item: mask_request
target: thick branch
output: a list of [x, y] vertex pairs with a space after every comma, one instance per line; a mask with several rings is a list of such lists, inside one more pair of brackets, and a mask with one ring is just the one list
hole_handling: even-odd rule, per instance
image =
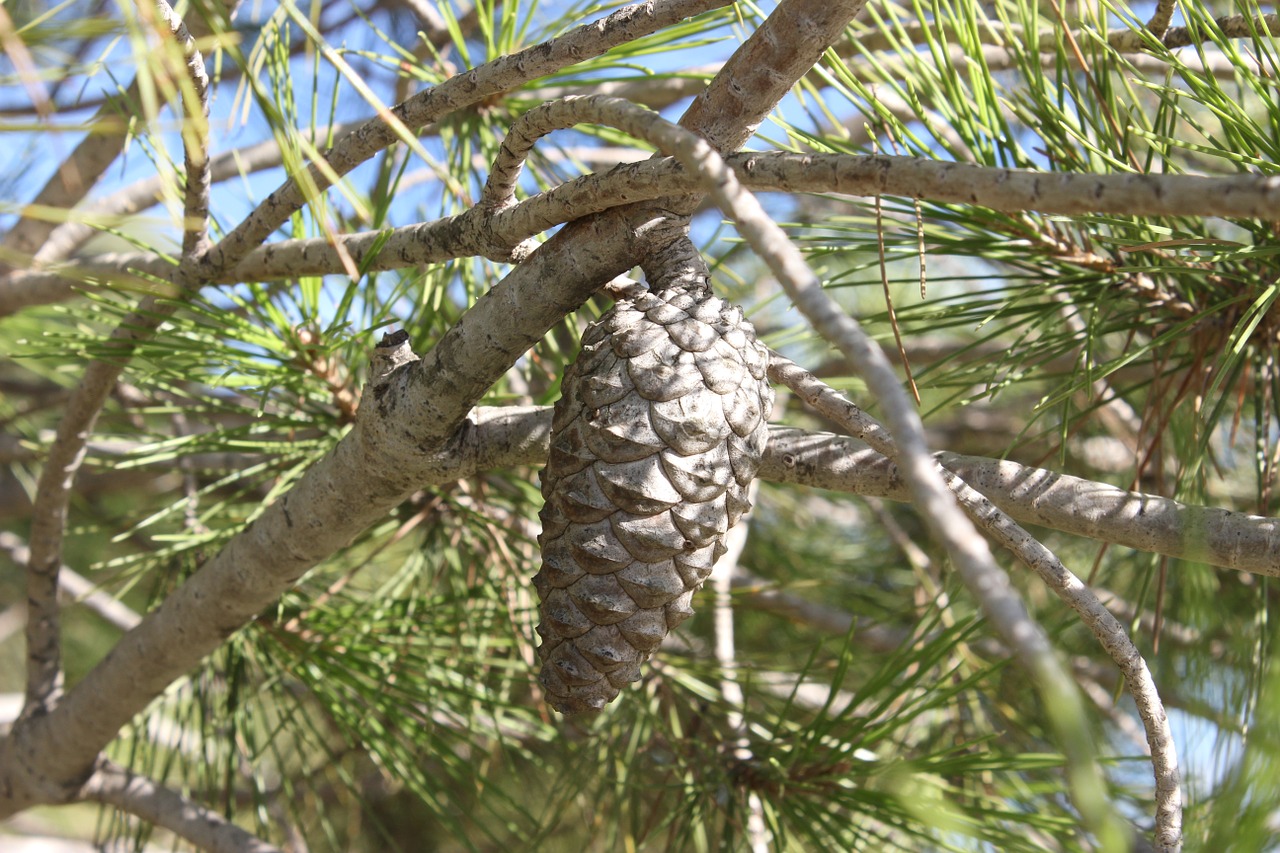
[[[128, 634], [51, 712], [25, 720], [0, 747], [0, 791], [12, 792], [0, 801], [0, 814], [9, 814], [35, 802], [60, 800], [50, 792], [76, 778], [136, 713], [288, 589], [310, 568], [337, 551], [412, 492], [439, 477], [440, 465], [452, 470], [452, 454], [466, 451], [471, 428], [456, 429], [477, 398], [535, 341], [592, 293], [596, 283], [618, 274], [617, 246], [582, 237], [583, 229], [608, 227], [608, 221], [578, 225], [549, 242], [482, 298], [421, 362], [408, 365], [366, 390], [356, 427], [284, 495]], [[622, 233], [642, 232], [624, 253], [626, 268], [666, 240], [661, 228], [631, 229]], [[575, 238], [600, 249], [595, 252], [573, 249]], [[577, 289], [548, 287], [547, 282], [577, 282]]]
[[[1143, 495], [1006, 461], [942, 454], [938, 457], [1014, 518], [1122, 545], [1200, 559], [1213, 564], [1280, 576], [1280, 522]], [[269, 604], [275, 590], [261, 590], [260, 572], [301, 573], [298, 563], [317, 557], [298, 553], [298, 547], [324, 535], [315, 550], [321, 554], [381, 515], [381, 511], [361, 505], [362, 493], [345, 506], [338, 496], [355, 486], [365, 489], [359, 461], [339, 473], [336, 460], [325, 457], [326, 480], [338, 483], [322, 505], [303, 513], [305, 494], [290, 498], [291, 509], [271, 507], [245, 536], [259, 541], [257, 555], [237, 549], [250, 560], [220, 555], [198, 575], [199, 588], [187, 592], [185, 606], [166, 603], [161, 610], [181, 609], [166, 625], [155, 625], [160, 613], [152, 613], [144, 623], [146, 634], [131, 633], [109, 657], [111, 671], [98, 684], [127, 684], [129, 690], [148, 690], [148, 683], [133, 680], [157, 666], [181, 675], [189, 669], [187, 661], [170, 661], [178, 646], [199, 639], [207, 605], [224, 614], [237, 609], [258, 611], [242, 601], [241, 585], [254, 580], [252, 595]], [[895, 464], [850, 438], [775, 426], [760, 471], [761, 479], [909, 501], [909, 495]], [[544, 407], [479, 408], [455, 454], [416, 455], [406, 460], [404, 475], [418, 487], [443, 484], [488, 469], [543, 463], [549, 440], [551, 409]], [[85, 733], [79, 729], [58, 729], [61, 720], [76, 718], [65, 709], [80, 694], [83, 698], [82, 716], [92, 720], [98, 708], [91, 697], [104, 695], [91, 685], [79, 685], [67, 695], [53, 723], [30, 733], [34, 743], [68, 744]], [[279, 525], [284, 531], [273, 550], [270, 530], [258, 531], [262, 525]], [[109, 723], [97, 736], [108, 742], [114, 734]], [[216, 629], [208, 641], [215, 648], [222, 636]], [[154, 680], [161, 691], [168, 682], [163, 674]], [[338, 537], [326, 535], [331, 525], [340, 528]], [[128, 720], [128, 711], [111, 711], [112, 715]], [[214, 569], [224, 576], [219, 580], [209, 576]], [[182, 638], [178, 645], [166, 639], [174, 636]], [[293, 516], [294, 528], [281, 519]], [[132, 699], [140, 708], [147, 700]], [[188, 626], [183, 613], [193, 615]]]
[[[599, 286], [672, 238], [663, 212], [634, 209], [620, 213], [609, 212], [564, 228], [473, 307], [419, 364], [407, 365], [367, 391], [354, 429], [281, 498], [143, 621], [49, 713], [22, 720], [0, 745], [0, 817], [37, 802], [64, 801], [68, 786], [87, 776], [98, 753], [144, 705], [277, 597], [311, 567], [340, 548], [414, 489], [419, 488], [453, 451], [466, 448], [472, 429], [454, 430], [482, 392], [530, 345]], [[418, 126], [439, 115], [580, 58], [589, 47], [606, 46], [607, 36], [629, 41], [677, 7], [683, 16], [699, 6], [693, 2], [656, 4], [617, 12], [598, 27], [600, 38], [578, 38], [588, 27], [550, 43], [491, 63], [410, 100], [392, 112], [403, 126]], [[811, 46], [844, 27], [829, 14], [832, 7], [857, 8], [823, 0], [788, 0], [769, 20], [784, 28], [775, 43], [778, 68], [791, 68], [788, 54]], [[204, 268], [213, 272], [235, 264], [305, 199], [297, 184], [290, 181], [210, 253]], [[396, 137], [389, 124], [360, 128], [330, 151], [330, 167], [341, 174]], [[767, 113], [792, 83], [777, 77], [747, 100]], [[828, 21], [827, 29], [793, 25], [815, 19]], [[714, 101], [706, 105], [710, 117], [718, 114]]]
[[735, 151], [749, 140], [785, 94], [809, 71], [828, 48], [842, 37], [849, 23], [862, 9], [865, 0], [784, 0], [774, 12], [758, 26], [751, 36], [730, 58], [680, 119], [680, 126], [696, 132], [721, 154]]
[[[150, 298], [113, 333], [111, 343], [117, 358], [92, 362], [70, 403], [41, 476], [33, 514], [28, 592], [30, 615], [28, 622], [28, 706], [45, 709], [57, 699], [62, 687], [56, 590], [63, 531], [72, 481], [84, 456], [84, 446], [108, 393], [138, 341], [148, 338], [174, 307]], [[403, 104], [391, 119], [371, 121], [353, 132], [327, 154], [330, 168], [342, 175], [397, 138], [395, 134], [409, 124], [415, 128], [501, 90], [519, 84], [702, 11], [723, 4], [724, 0], [671, 0], [665, 3], [628, 7], [595, 24], [584, 26], [564, 37], [494, 61], [444, 83]], [[208, 160], [203, 131], [207, 105], [192, 105], [187, 109], [197, 130], [184, 128], [184, 146], [194, 170], [188, 178], [186, 211], [200, 223], [184, 223], [184, 258], [176, 278], [188, 293], [240, 259], [304, 202], [298, 182], [290, 181], [274, 193], [229, 235], [207, 252], [202, 251], [208, 187]], [[192, 79], [189, 94], [207, 97], [207, 83], [198, 56], [187, 67]], [[182, 49], [189, 58], [195, 52], [180, 22], [169, 11], [166, 16], [176, 37], [186, 36]], [[311, 181], [322, 188], [328, 179], [313, 164]]]

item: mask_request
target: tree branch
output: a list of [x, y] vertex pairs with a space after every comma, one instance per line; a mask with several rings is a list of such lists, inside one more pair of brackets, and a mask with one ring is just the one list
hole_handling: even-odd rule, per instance
[[[1106, 45], [1119, 53], [1137, 53], [1149, 49], [1154, 42], [1172, 50], [1211, 41], [1211, 35], [1201, 27], [1168, 27], [1169, 19], [1157, 8], [1145, 29], [1125, 27], [1105, 34]], [[839, 52], [845, 56], [852, 55], [854, 47], [862, 51], [896, 51], [902, 42], [914, 45], [925, 44], [937, 30], [937, 26], [912, 21], [903, 23], [900, 29], [875, 27], [857, 33], [849, 47], [842, 47]], [[1004, 26], [984, 21], [973, 34], [979, 44], [999, 46], [1035, 44], [1041, 52], [1055, 52], [1060, 33], [1052, 29], [1044, 29], [1029, 35], [1023, 25]], [[1251, 38], [1258, 34], [1280, 35], [1280, 15], [1266, 14], [1251, 19], [1243, 15], [1222, 16], [1214, 19], [1215, 27], [1228, 39]], [[1078, 42], [1087, 43], [1094, 41], [1092, 34], [1078, 29], [1071, 34]], [[944, 31], [952, 40], [958, 34], [948, 26]], [[1172, 8], [1174, 4], [1161, 0], [1157, 6]]]
[[742, 195], [731, 172], [725, 169], [713, 195], [736, 207], [739, 231], [764, 258], [795, 305], [825, 339], [835, 344], [860, 374], [883, 407], [897, 453], [895, 457], [927, 530], [944, 548], [957, 571], [1000, 636], [1031, 675], [1067, 760], [1069, 781], [1074, 800], [1091, 832], [1096, 833], [1104, 847], [1123, 843], [1124, 829], [1102, 793], [1103, 787], [1078, 690], [1063, 667], [1046, 635], [1024, 606], [1008, 578], [950, 492], [926, 447], [922, 423], [883, 353], [854, 320], [839, 309], [789, 241], [750, 196]]
[[[1040, 578], [1082, 618], [1125, 677], [1125, 684], [1137, 706], [1150, 749], [1155, 780], [1156, 841], [1160, 850], [1181, 849], [1181, 795], [1177, 754], [1166, 713], [1147, 664], [1118, 620], [1103, 606], [1094, 593], [1061, 563], [1057, 556], [1013, 521], [1010, 517], [951, 472], [941, 468], [946, 485], [955, 493], [966, 514]], [[889, 458], [897, 455], [892, 439], [883, 428], [853, 403], [792, 362], [774, 353], [770, 365], [770, 377], [787, 386], [818, 411]]]
[[[1040, 525], [1082, 537], [1195, 562], [1280, 578], [1280, 520], [1216, 508], [1184, 504], [1172, 499], [1124, 490], [1110, 485], [1011, 462], [942, 452], [937, 455], [940, 462], [1020, 522]], [[906, 493], [895, 465], [857, 443], [830, 435], [792, 431], [787, 454], [771, 454], [762, 465], [761, 478], [902, 500]], [[786, 434], [780, 429], [774, 433], [774, 442], [782, 442]]]
[[[144, 705], [292, 585], [305, 571], [340, 548], [437, 471], [470, 440], [471, 428], [455, 431], [479, 395], [556, 322], [584, 301], [596, 288], [670, 240], [679, 227], [662, 210], [635, 208], [618, 213], [611, 211], [566, 227], [475, 304], [420, 363], [407, 365], [368, 388], [355, 427], [287, 493], [151, 613], [49, 713], [21, 720], [0, 746], [0, 817], [39, 802], [65, 802], [69, 787], [87, 776], [98, 753]], [[662, 16], [718, 5], [671, 2], [629, 8], [550, 43], [496, 61], [421, 94], [392, 111], [402, 126], [421, 126], [433, 117], [583, 57], [587, 48], [606, 47], [609, 37], [624, 42], [664, 24]], [[824, 0], [787, 0], [772, 17], [778, 68], [791, 68], [788, 56], [798, 50], [823, 50], [814, 44], [844, 28], [830, 10], [851, 8]], [[206, 278], [237, 262], [305, 199], [298, 183], [285, 184], [205, 257]], [[388, 123], [359, 128], [328, 153], [330, 170], [342, 173], [397, 136]], [[767, 112], [793, 83], [776, 74], [765, 88], [740, 101]], [[825, 27], [784, 28], [797, 18], [821, 20]]]
[[[414, 491], [453, 467], [452, 454], [465, 451], [472, 428], [457, 429], [475, 401], [528, 347], [618, 271], [617, 245], [585, 239], [596, 251], [576, 249], [569, 238], [549, 241], [482, 298], [421, 362], [410, 363], [366, 389], [356, 426], [281, 499], [274, 503], [134, 629], [48, 713], [23, 720], [0, 746], [0, 816], [39, 802], [60, 802], [59, 793], [86, 768], [127, 722], [154, 698], [294, 584], [307, 570], [340, 549]], [[671, 238], [656, 228], [619, 230], [633, 238], [622, 254], [633, 262]], [[607, 223], [585, 223], [570, 232], [605, 227]], [[573, 287], [548, 288], [547, 282], [573, 282]]]
[[[1094, 540], [1230, 569], [1280, 578], [1280, 520], [1182, 503], [1168, 498], [1127, 491], [1102, 483], [1003, 460], [941, 452], [935, 458], [1018, 522], [1034, 524]], [[774, 425], [759, 475], [762, 480], [906, 502], [911, 499], [899, 470], [892, 461], [858, 441], [834, 434]], [[475, 459], [459, 470], [458, 477], [489, 469], [544, 463], [551, 418], [550, 407], [478, 408], [478, 424], [469, 448]]]
[[168, 830], [199, 848], [214, 853], [282, 853], [279, 848], [253, 835], [215, 812], [148, 778], [137, 775], [113, 763], [103, 761], [79, 792], [79, 798], [113, 806]]
[[[1269, 218], [1280, 203], [1280, 177], [1256, 175], [1225, 176], [1049, 173], [882, 155], [798, 154], [777, 152], [735, 154], [725, 159], [746, 188], [757, 191], [832, 193], [863, 197], [894, 196], [957, 204], [974, 204], [1006, 212], [1034, 211], [1049, 214], [1117, 213], [1137, 216]], [[341, 273], [344, 253], [373, 272], [434, 263], [469, 254], [504, 259], [512, 246], [549, 228], [620, 205], [696, 192], [699, 178], [670, 157], [621, 165], [607, 171], [579, 177], [491, 214], [479, 206], [457, 216], [382, 232], [362, 232], [330, 240], [318, 238], [273, 242], [252, 252], [235, 268], [211, 278], [214, 283], [276, 280], [298, 276]], [[26, 306], [67, 299], [82, 282], [132, 278], [135, 285], [153, 287], [146, 279], [172, 280], [176, 274], [172, 262], [147, 252], [95, 256], [45, 271], [15, 274], [0, 282], [0, 317]], [[367, 255], [380, 244], [380, 253], [371, 261]]]
[[[36, 266], [46, 267], [64, 260], [107, 225], [116, 225], [124, 218], [149, 208], [164, 198], [166, 182], [159, 176], [152, 176], [76, 210], [76, 221], [63, 222], [53, 229], [33, 259]], [[645, 77], [632, 81], [616, 81], [587, 87], [579, 86], [551, 87], [527, 93], [531, 100], [546, 101], [577, 94], [607, 94], [657, 109], [667, 106], [682, 98], [692, 96], [705, 89], [706, 81], [720, 66], [686, 71], [687, 76]], [[283, 162], [283, 152], [277, 139], [270, 139], [218, 154], [210, 162], [210, 180], [215, 183], [280, 166]], [[299, 131], [309, 140], [343, 136], [369, 120]], [[578, 152], [583, 160], [599, 153], [601, 149], [593, 148]], [[431, 32], [432, 39], [448, 38], [447, 30], [442, 33]], [[420, 131], [420, 136], [431, 132], [435, 126], [429, 125]], [[252, 253], [242, 267], [260, 254], [260, 249]], [[0, 294], [5, 292], [5, 280], [0, 278]], [[13, 312], [0, 309], [0, 315]], [[26, 302], [22, 304], [45, 304], [41, 302]], [[285, 245], [292, 240], [271, 245]]]
[[[33, 504], [27, 572], [27, 683], [24, 716], [47, 712], [61, 695], [63, 678], [57, 590], [68, 505], [75, 475], [84, 457], [86, 443], [101, 409], [123, 366], [123, 362], [99, 360], [91, 363], [68, 403], [40, 475]], [[188, 80], [182, 95], [187, 119], [183, 124], [183, 139], [187, 171], [183, 252], [183, 268], [190, 268], [204, 244], [207, 231], [208, 205], [208, 81], [199, 52], [182, 22], [164, 0], [157, 0], [156, 8], [183, 57]], [[109, 345], [126, 355], [140, 337], [147, 336], [175, 309], [156, 307], [150, 299], [113, 332]]]
[[213, 271], [231, 269], [260, 244], [295, 211], [331, 185], [330, 176], [343, 176], [384, 148], [433, 121], [495, 95], [701, 13], [727, 5], [730, 0], [662, 0], [623, 7], [603, 19], [578, 28], [561, 37], [491, 61], [422, 92], [353, 130], [324, 154], [324, 167], [313, 163], [301, 177], [291, 178], [275, 190], [210, 252], [205, 265]]

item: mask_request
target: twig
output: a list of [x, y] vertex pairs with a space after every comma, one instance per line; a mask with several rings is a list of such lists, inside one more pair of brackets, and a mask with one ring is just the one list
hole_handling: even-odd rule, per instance
[[623, 44], [703, 12], [727, 5], [730, 0], [662, 0], [623, 7], [601, 20], [583, 26], [549, 42], [495, 59], [424, 91], [388, 111], [387, 118], [377, 117], [356, 128], [326, 152], [324, 168], [311, 163], [305, 175], [290, 179], [271, 193], [255, 210], [211, 250], [208, 262], [213, 269], [224, 270], [235, 266], [311, 197], [331, 186], [330, 176], [342, 176], [398, 140], [405, 131], [412, 132], [450, 113]]
[[[1221, 16], [1214, 19], [1214, 24], [1226, 38], [1256, 38], [1259, 34], [1280, 37], [1280, 14], [1267, 14], [1252, 18], [1242, 15]], [[1211, 38], [1202, 27], [1193, 28], [1183, 26], [1170, 29], [1165, 35], [1163, 42], [1166, 47], [1174, 48], [1204, 42]]]
[[1107, 717], [1120, 733], [1136, 747], [1149, 754], [1149, 747], [1146, 741], [1145, 730], [1124, 710], [1117, 705], [1116, 696], [1097, 681], [1087, 678], [1084, 673], [1076, 672], [1077, 682], [1086, 695]]
[[[104, 592], [95, 584], [65, 565], [59, 568], [58, 579], [60, 592], [91, 610], [108, 622], [123, 631], [129, 631], [141, 621], [141, 617], [131, 608], [109, 594]], [[29, 564], [30, 551], [18, 536], [9, 532], [0, 532], [0, 551], [4, 551], [16, 565], [23, 566]]]
[[1158, 0], [1156, 7], [1146, 25], [1146, 29], [1157, 39], [1161, 39], [1166, 35], [1174, 13], [1177, 0]]
[[[85, 455], [85, 446], [97, 418], [123, 367], [123, 361], [92, 361], [68, 403], [40, 475], [33, 504], [27, 582], [28, 618], [26, 629], [27, 653], [27, 683], [24, 716], [46, 712], [61, 696], [63, 679], [57, 589], [68, 506], [74, 478]], [[206, 240], [208, 211], [208, 81], [199, 52], [181, 20], [163, 0], [157, 0], [156, 8], [184, 57], [189, 88], [183, 87], [183, 103], [189, 120], [184, 122], [183, 142], [188, 173], [184, 209], [183, 270], [190, 270]], [[159, 306], [150, 297], [111, 334], [110, 345], [118, 351], [129, 353], [137, 340], [150, 334], [176, 306]]]
[[[741, 522], [728, 531], [724, 540], [726, 551], [714, 566], [710, 580], [714, 596], [713, 623], [715, 656], [721, 672], [721, 694], [726, 704], [726, 721], [734, 739], [732, 756], [735, 763], [749, 764], [754, 758], [747, 735], [744, 694], [737, 677], [738, 667], [736, 649], [732, 588], [739, 573], [739, 561], [747, 541], [749, 525]], [[747, 840], [753, 853], [766, 853], [769, 847], [761, 800], [756, 792], [750, 791], [748, 797]], [[749, 490], [749, 503], [755, 503], [758, 486], [753, 482]]]
[[1158, 850], [1181, 850], [1182, 801], [1177, 753], [1166, 713], [1148, 666], [1120, 623], [1101, 603], [1089, 588], [1062, 564], [1055, 555], [1006, 515], [952, 474], [947, 480], [971, 514], [995, 540], [1006, 547], [1023, 563], [1034, 570], [1056, 594], [1075, 610], [1124, 675], [1126, 688], [1135, 701], [1151, 752], [1155, 789], [1155, 833]]
[[79, 792], [79, 799], [107, 804], [169, 830], [181, 838], [210, 853], [282, 853], [279, 848], [253, 835], [217, 813], [146, 777], [135, 774], [111, 762], [102, 761]]
[[[1244, 15], [1221, 16], [1214, 19], [1214, 24], [1225, 39], [1253, 38], [1260, 34], [1280, 37], [1280, 14], [1267, 14], [1251, 18]], [[1160, 40], [1164, 47], [1172, 49], [1200, 44], [1213, 40], [1213, 36], [1206, 28], [1181, 26], [1166, 29]], [[1111, 35], [1107, 41], [1118, 50], [1137, 50], [1145, 47], [1141, 31], [1132, 30]], [[1161, 7], [1166, 3], [1172, 8], [1173, 3], [1168, 0], [1161, 0]]]
[[[966, 514], [1033, 571], [1081, 617], [1124, 675], [1127, 688], [1135, 700], [1151, 752], [1155, 787], [1157, 843], [1162, 850], [1176, 850], [1181, 848], [1181, 796], [1176, 749], [1163, 706], [1148, 667], [1119, 622], [1087, 587], [1048, 549], [993, 504], [950, 471], [941, 470], [948, 487], [956, 494]], [[824, 415], [891, 459], [898, 455], [887, 431], [840, 394], [792, 362], [775, 353], [771, 355], [770, 377], [786, 386]]]

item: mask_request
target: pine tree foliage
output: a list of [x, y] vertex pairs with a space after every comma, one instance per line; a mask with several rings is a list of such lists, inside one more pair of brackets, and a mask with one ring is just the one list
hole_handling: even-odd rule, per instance
[[[1277, 838], [1276, 670], [1270, 663], [1280, 432], [1280, 176], [1280, 19], [1269, 4], [921, 0], [599, 3], [385, 0], [16, 3], [0, 5], [0, 528], [0, 672], [7, 726], [0, 755], [0, 833], [89, 838], [112, 849], [311, 850], [911, 850], [1266, 849]], [[562, 717], [539, 683], [538, 543], [552, 412], [591, 325], [643, 285], [642, 262], [686, 231], [707, 263], [715, 300], [740, 305], [772, 353], [777, 400], [751, 512], [724, 537], [726, 554], [636, 683], [600, 713]], [[857, 355], [849, 317], [887, 354], [943, 465], [987, 499], [965, 498], [1026, 610], [1013, 618], [973, 576], [915, 483], [902, 407]], [[810, 306], [825, 292], [847, 326], [823, 324]], [[802, 254], [819, 295], [796, 284], [791, 250]], [[739, 181], [786, 236], [753, 218]]]

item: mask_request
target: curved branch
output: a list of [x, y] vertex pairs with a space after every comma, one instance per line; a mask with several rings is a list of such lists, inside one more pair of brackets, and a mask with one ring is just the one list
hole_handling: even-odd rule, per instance
[[110, 762], [102, 762], [79, 792], [79, 799], [110, 805], [164, 828], [201, 849], [213, 853], [282, 853], [279, 848], [259, 838], [227, 820], [221, 815], [146, 777], [138, 775]]
[[[1165, 710], [1146, 662], [1118, 620], [1102, 604], [1094, 593], [1060, 562], [1051, 551], [953, 472], [942, 470], [944, 481], [957, 497], [966, 514], [1025, 565], [1035, 571], [1050, 588], [1077, 613], [1125, 677], [1126, 686], [1134, 700], [1143, 723], [1152, 758], [1156, 807], [1156, 840], [1160, 850], [1181, 849], [1181, 793], [1176, 749]], [[889, 458], [897, 455], [891, 436], [857, 406], [804, 369], [773, 352], [770, 365], [770, 377], [786, 385], [813, 408]]]
[[922, 421], [882, 351], [853, 318], [843, 312], [827, 293], [795, 247], [710, 147], [700, 141], [689, 146], [687, 166], [698, 164], [715, 202], [736, 220], [739, 232], [768, 266], [791, 301], [823, 338], [834, 345], [866, 381], [868, 388], [883, 407], [896, 447], [897, 460], [926, 528], [947, 553], [960, 576], [996, 629], [1034, 681], [1067, 760], [1072, 795], [1088, 829], [1097, 834], [1103, 847], [1123, 843], [1124, 829], [1101, 793], [1101, 778], [1087, 729], [1080, 696], [1040, 626], [1028, 612], [986, 544], [948, 490], [927, 449]]
[[655, 114], [624, 101], [606, 97], [589, 97], [547, 104], [524, 115], [508, 137], [485, 192], [487, 207], [501, 207], [509, 198], [519, 166], [537, 138], [553, 130], [587, 122], [607, 124], [672, 152], [688, 170], [697, 172], [711, 198], [737, 222], [739, 232], [774, 273], [787, 295], [823, 338], [833, 343], [860, 373], [885, 410], [894, 442], [884, 444], [904, 471], [909, 489], [931, 535], [941, 544], [985, 613], [1036, 684], [1067, 760], [1073, 796], [1090, 830], [1098, 834], [1104, 846], [1121, 843], [1125, 831], [1104, 796], [1079, 694], [1042, 629], [1022, 603], [1007, 576], [949, 490], [926, 446], [922, 422], [884, 355], [853, 318], [843, 313], [828, 295], [799, 252], [704, 138], [668, 123]]
[[993, 504], [982, 497], [953, 473], [948, 472], [947, 483], [958, 496], [966, 510], [994, 540], [1005, 547], [1044, 581], [1048, 587], [1076, 612], [1124, 676], [1124, 686], [1133, 698], [1143, 725], [1151, 755], [1155, 795], [1155, 836], [1157, 848], [1162, 851], [1180, 851], [1182, 843], [1182, 799], [1177, 751], [1164, 705], [1147, 663], [1119, 621], [1107, 610], [1094, 593], [1047, 548]]
[[[24, 716], [46, 712], [61, 696], [63, 678], [57, 589], [68, 506], [74, 478], [84, 457], [86, 443], [101, 410], [123, 366], [123, 361], [92, 361], [68, 403], [40, 474], [33, 506], [27, 569], [28, 618], [26, 628], [27, 656], [27, 680]], [[203, 247], [207, 233], [209, 179], [208, 168], [208, 80], [201, 57], [183, 23], [164, 0], [157, 0], [156, 9], [183, 56], [188, 80], [181, 93], [187, 118], [182, 127], [187, 170], [183, 251], [183, 268], [189, 268]], [[134, 343], [157, 327], [175, 308], [154, 306], [150, 298], [114, 331], [109, 344], [121, 354], [131, 352]]]

